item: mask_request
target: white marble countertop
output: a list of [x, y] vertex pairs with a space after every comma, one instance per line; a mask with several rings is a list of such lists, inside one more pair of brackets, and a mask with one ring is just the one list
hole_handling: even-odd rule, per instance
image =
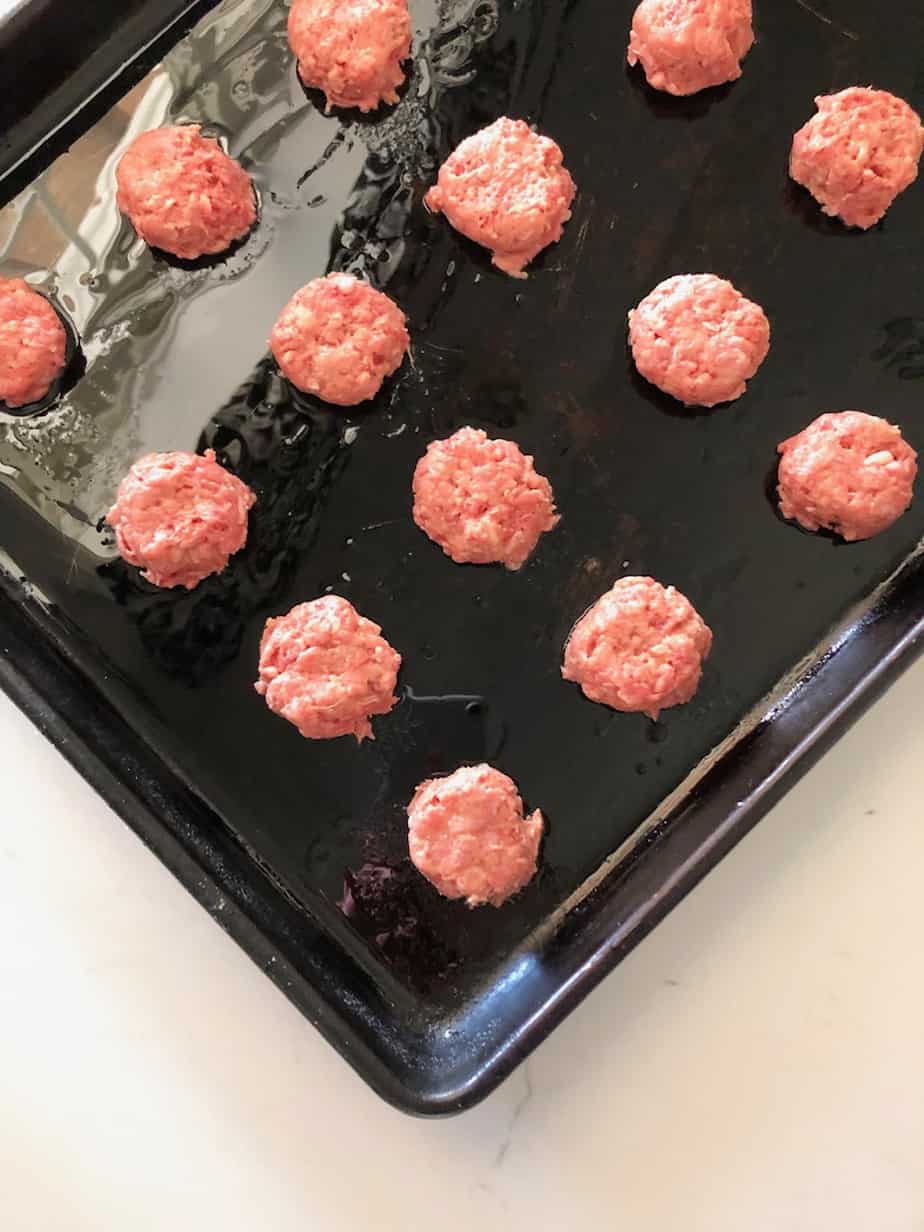
[[13, 707], [0, 698], [0, 766], [7, 800], [0, 823], [0, 1224], [4, 1232], [321, 1232], [458, 1230], [603, 1228], [647, 1232], [917, 1232], [924, 1230], [924, 891], [924, 757], [924, 661], [896, 687], [492, 1098], [460, 1119], [412, 1121], [380, 1102]]

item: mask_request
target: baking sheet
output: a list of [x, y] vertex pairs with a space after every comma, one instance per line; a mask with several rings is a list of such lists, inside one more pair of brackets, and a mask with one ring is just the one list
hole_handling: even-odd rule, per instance
[[[40, 606], [42, 628], [164, 766], [192, 791], [277, 892], [362, 973], [359, 1013], [387, 1014], [407, 1039], [432, 1041], [466, 1023], [470, 1077], [483, 1070], [496, 1044], [491, 1009], [557, 937], [604, 871], [628, 869], [640, 836], [689, 794], [731, 733], [754, 729], [810, 664], [860, 635], [873, 596], [915, 554], [924, 526], [921, 501], [883, 537], [848, 546], [783, 525], [770, 501], [775, 445], [823, 410], [861, 408], [890, 417], [921, 450], [920, 188], [902, 196], [881, 226], [862, 236], [827, 220], [785, 176], [789, 136], [811, 113], [813, 94], [868, 80], [924, 108], [924, 85], [916, 63], [924, 19], [896, 2], [885, 38], [880, 15], [851, 0], [830, 13], [785, 3], [760, 8], [757, 43], [740, 82], [686, 102], [656, 96], [620, 62], [631, 4], [414, 2], [414, 62], [399, 104], [378, 116], [330, 115], [299, 85], [286, 44], [284, 5], [238, 0], [219, 5], [156, 68], [0, 214], [4, 274], [23, 274], [60, 304], [83, 338], [75, 381], [45, 414], [0, 417], [0, 502], [7, 567]], [[404, 657], [401, 705], [377, 723], [375, 743], [304, 742], [253, 694], [258, 640], [265, 618], [332, 589], [377, 621]], [[560, 143], [580, 191], [563, 242], [543, 255], [523, 284], [493, 271], [485, 255], [425, 212], [421, 199], [441, 160], [459, 140], [504, 112], [536, 123]], [[148, 449], [212, 447], [259, 495], [249, 545], [225, 573], [187, 594], [155, 591], [118, 559], [102, 518], [129, 463]], [[654, 723], [595, 707], [559, 678], [560, 648], [574, 620], [619, 574], [648, 572], [688, 594], [713, 628], [716, 642], [697, 699]], [[564, 520], [521, 573], [451, 565], [410, 521], [410, 474], [427, 442], [467, 423], [516, 439], [551, 479]], [[549, 820], [539, 877], [503, 911], [470, 911], [442, 900], [407, 865], [404, 806], [418, 780], [480, 758], [501, 766]], [[114, 164], [134, 134], [161, 123], [199, 121], [253, 173], [261, 201], [260, 227], [225, 261], [173, 263], [146, 250], [114, 208]], [[684, 411], [639, 380], [626, 357], [624, 313], [663, 276], [696, 269], [720, 272], [766, 308], [774, 332], [771, 354], [741, 402], [706, 414]], [[276, 312], [299, 285], [330, 269], [353, 270], [389, 292], [409, 315], [414, 357], [369, 408], [346, 416], [291, 392], [265, 353]]]

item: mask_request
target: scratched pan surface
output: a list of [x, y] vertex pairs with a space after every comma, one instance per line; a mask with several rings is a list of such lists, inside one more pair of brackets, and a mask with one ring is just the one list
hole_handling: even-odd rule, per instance
[[[825, 409], [863, 408], [889, 417], [923, 450], [924, 318], [920, 186], [902, 196], [882, 225], [861, 236], [826, 220], [785, 175], [789, 140], [819, 93], [870, 81], [924, 108], [924, 15], [912, 4], [781, 0], [760, 6], [757, 43], [740, 82], [687, 102], [655, 96], [622, 64], [629, 2], [413, 1], [414, 59], [400, 104], [370, 118], [326, 114], [295, 78], [279, 0], [225, 0], [127, 94], [124, 75], [104, 115], [0, 213], [4, 274], [27, 274], [54, 297], [84, 340], [55, 405], [0, 417], [0, 538], [8, 573], [3, 620], [10, 652], [3, 679], [163, 856], [378, 1090], [403, 1107], [429, 1112], [457, 1109], [486, 1093], [743, 828], [748, 794], [768, 796], [788, 758], [817, 746], [829, 716], [913, 640], [921, 581], [913, 558], [924, 527], [924, 500], [879, 539], [848, 547], [782, 524], [767, 494], [776, 444]], [[331, 590], [377, 621], [404, 657], [400, 705], [376, 723], [376, 741], [309, 743], [267, 711], [252, 687], [264, 619]], [[527, 281], [510, 280], [421, 206], [422, 193], [450, 148], [500, 113], [529, 119], [560, 142], [580, 191], [563, 241], [536, 262]], [[689, 594], [714, 630], [715, 644], [697, 699], [654, 723], [594, 706], [559, 678], [560, 648], [574, 620], [618, 575], [648, 572]], [[191, 594], [155, 590], [118, 559], [101, 520], [129, 463], [148, 449], [214, 449], [259, 495], [247, 550]], [[467, 423], [516, 440], [552, 480], [563, 520], [521, 572], [451, 565], [410, 521], [410, 476], [425, 444]], [[504, 909], [474, 911], [443, 901], [409, 869], [403, 807], [418, 780], [484, 758], [508, 772], [549, 821], [538, 878]], [[113, 164], [136, 132], [170, 121], [200, 121], [254, 174], [261, 202], [260, 226], [227, 260], [188, 265], [145, 250], [114, 206]], [[772, 352], [744, 399], [706, 414], [685, 412], [636, 377], [626, 359], [624, 313], [661, 278], [701, 269], [722, 273], [765, 307], [773, 327]], [[265, 353], [276, 312], [298, 285], [332, 268], [359, 272], [398, 300], [410, 318], [414, 357], [369, 408], [347, 416], [291, 394]], [[794, 707], [767, 701], [805, 677]]]

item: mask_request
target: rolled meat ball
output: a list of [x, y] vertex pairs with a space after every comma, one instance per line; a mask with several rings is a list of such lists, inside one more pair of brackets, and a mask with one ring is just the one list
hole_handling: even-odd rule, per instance
[[404, 314], [388, 296], [349, 274], [333, 273], [310, 282], [295, 293], [278, 318], [271, 333], [270, 347], [284, 376], [298, 389], [337, 406], [352, 406], [375, 397], [385, 380], [399, 368], [410, 345]]
[[781, 443], [778, 476], [779, 506], [784, 518], [792, 519], [809, 532], [825, 528], [849, 541], [864, 540], [885, 531], [910, 507], [917, 470], [916, 453], [904, 439], [899, 428], [878, 417], [857, 411], [824, 413], [801, 432]]
[[455, 563], [501, 563], [510, 570], [518, 570], [533, 552], [542, 534], [553, 529], [559, 521], [549, 480], [535, 472], [532, 457], [524, 455], [514, 441], [489, 439], [484, 431], [465, 426], [447, 439], [432, 442], [416, 467], [413, 482], [413, 516], [416, 523]]
[[408, 808], [410, 858], [417, 869], [445, 898], [464, 899], [470, 908], [488, 904], [499, 907], [528, 883], [536, 871], [538, 851], [543, 831], [543, 815], [537, 810], [526, 817], [516, 785], [507, 775], [485, 764], [458, 769], [446, 777], [427, 780], [418, 787]]
[[627, 58], [630, 66], [640, 63], [652, 88], [678, 96], [685, 96], [738, 79], [741, 75], [741, 62], [754, 43], [751, 0], [642, 0], [633, 17]]
[[642, 712], [654, 720], [663, 709], [688, 702], [694, 695], [701, 679], [702, 665], [711, 648], [713, 634], [688, 599], [673, 587], [665, 587], [650, 577], [629, 577], [620, 578], [577, 622], [566, 644], [562, 672], [564, 679], [576, 682], [588, 698], [622, 712]]
[[762, 307], [744, 297], [731, 283], [712, 274], [688, 274], [671, 277], [656, 286], [629, 315], [629, 340], [635, 366], [646, 380], [685, 405], [710, 407], [739, 398], [769, 352], [770, 326]]
[[67, 338], [65, 329], [53, 305], [21, 279], [0, 279], [0, 401], [10, 408], [15, 409], [35, 403], [44, 398], [65, 368]]
[[898, 195], [915, 181], [924, 144], [924, 128], [917, 113], [904, 101], [888, 92], [853, 86], [835, 94], [815, 98], [817, 112], [794, 136], [790, 159], [790, 176], [812, 194], [827, 215], [838, 217], [848, 225], [866, 230], [881, 220]]
[[329, 739], [351, 734], [359, 741], [373, 736], [370, 717], [388, 713], [397, 702], [394, 692], [402, 658], [385, 639], [380, 626], [360, 615], [349, 601], [334, 594], [296, 605], [286, 615], [268, 620], [260, 643], [259, 678], [254, 686], [272, 711], [292, 723], [306, 739]]
[[224, 570], [231, 556], [243, 548], [247, 540], [248, 514], [256, 499], [251, 489], [217, 462], [213, 450], [201, 455], [184, 452], [153, 453], [135, 463], [120, 485], [115, 503], [106, 518], [116, 533], [117, 545], [124, 560], [142, 570], [142, 575], [155, 586], [193, 588], [206, 577]]
[[356, 108], [366, 113], [382, 104], [398, 102], [397, 89], [404, 80], [403, 62], [409, 56], [411, 45], [411, 23], [406, 0], [293, 0], [288, 19], [288, 39], [298, 62], [298, 72], [305, 86], [324, 91], [328, 112], [332, 106]]
[[525, 122], [503, 117], [461, 142], [439, 170], [437, 184], [426, 194], [425, 203], [433, 213], [442, 212], [457, 231], [491, 251], [494, 266], [515, 277], [526, 277], [525, 268], [544, 248], [560, 240], [575, 194], [575, 185], [563, 162], [562, 151], [552, 139], [534, 133]]
[[246, 235], [257, 219], [256, 200], [251, 178], [236, 161], [226, 154], [216, 140], [203, 136], [198, 125], [192, 124], [151, 130], [136, 137], [121, 158], [116, 170], [117, 203], [146, 244], [186, 260], [220, 254]]

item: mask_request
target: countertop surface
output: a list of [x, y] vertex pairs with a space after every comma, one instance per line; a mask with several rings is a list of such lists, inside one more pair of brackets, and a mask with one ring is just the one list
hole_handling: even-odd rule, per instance
[[407, 1119], [376, 1098], [6, 699], [0, 699], [0, 767], [7, 797], [0, 824], [0, 1188], [3, 1232], [238, 1232], [331, 1232], [481, 1229], [624, 1228], [636, 1232], [924, 1232], [924, 892], [924, 757], [924, 661], [914, 668], [496, 1094], [461, 1118], [438, 1122]]

